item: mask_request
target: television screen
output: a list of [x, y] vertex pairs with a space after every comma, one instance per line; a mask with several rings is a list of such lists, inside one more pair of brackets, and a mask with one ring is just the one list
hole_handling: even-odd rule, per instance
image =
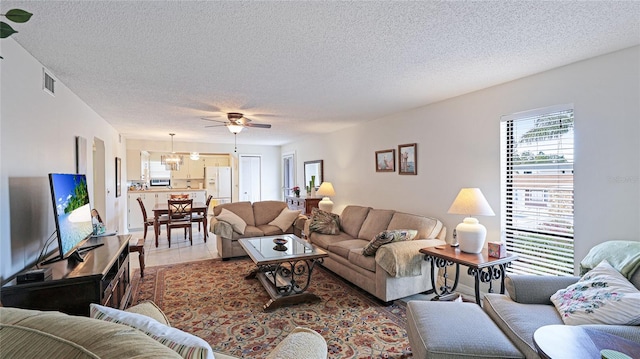
[[88, 192], [86, 177], [84, 174], [49, 174], [49, 178], [52, 197], [54, 214], [56, 226], [60, 259], [66, 258], [73, 253], [83, 240], [87, 239], [93, 232], [91, 209]]

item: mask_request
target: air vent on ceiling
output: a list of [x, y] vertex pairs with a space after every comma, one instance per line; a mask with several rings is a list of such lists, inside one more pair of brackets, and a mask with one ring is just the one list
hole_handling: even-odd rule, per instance
[[43, 90], [53, 96], [55, 96], [55, 84], [56, 80], [53, 77], [53, 76], [48, 73], [46, 69], [43, 68]]

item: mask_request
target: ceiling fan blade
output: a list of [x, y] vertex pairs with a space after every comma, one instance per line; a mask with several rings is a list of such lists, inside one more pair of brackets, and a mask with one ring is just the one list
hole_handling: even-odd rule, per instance
[[226, 124], [220, 124], [216, 125], [212, 125], [204, 126], [205, 128], [218, 127], [224, 127], [228, 125]]
[[229, 122], [228, 121], [212, 119], [205, 117], [201, 117], [201, 119], [206, 121], [217, 122], [225, 124]]
[[246, 127], [261, 128], [271, 128], [271, 124], [266, 124], [250, 123], [246, 123], [245, 125]]

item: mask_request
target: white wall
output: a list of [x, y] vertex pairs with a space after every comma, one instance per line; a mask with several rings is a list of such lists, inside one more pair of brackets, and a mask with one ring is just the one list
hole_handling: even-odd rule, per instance
[[[593, 245], [611, 239], [640, 240], [640, 46], [576, 63], [515, 81], [387, 117], [330, 134], [301, 140], [282, 147], [283, 152], [297, 151], [297, 167], [301, 170], [303, 161], [323, 159], [325, 180], [333, 182], [336, 191], [334, 212], [338, 213], [349, 203], [438, 217], [449, 228], [447, 240], [451, 240], [451, 230], [462, 220], [461, 216], [446, 214], [460, 187], [480, 187], [497, 214], [500, 208], [500, 152], [499, 123], [502, 115], [554, 105], [573, 103], [575, 120], [575, 248], [576, 266]], [[406, 143], [417, 143], [418, 175], [401, 177], [398, 173], [375, 172], [374, 151], [390, 149]], [[499, 216], [478, 218], [488, 228], [488, 240], [499, 239]], [[302, 171], [298, 169], [297, 184], [303, 183]]]
[[81, 136], [87, 139], [87, 171], [89, 190], [93, 194], [93, 184], [92, 143], [95, 136], [105, 142], [106, 163], [105, 178], [108, 193], [106, 200], [106, 218], [109, 229], [126, 229], [124, 213], [126, 196], [115, 198], [115, 156], [125, 158], [125, 147], [114, 128], [105, 121], [59, 81], [56, 82], [56, 96], [51, 96], [42, 90], [42, 65], [12, 39], [3, 39], [0, 66], [1, 87], [0, 136], [0, 280], [4, 280], [33, 263], [47, 238], [54, 232], [55, 227], [47, 175], [51, 172], [75, 173], [75, 136]]

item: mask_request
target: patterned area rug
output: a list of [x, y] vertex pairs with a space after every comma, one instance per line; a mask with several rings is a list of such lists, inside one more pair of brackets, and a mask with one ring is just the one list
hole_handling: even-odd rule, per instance
[[151, 299], [169, 316], [172, 326], [196, 335], [208, 341], [215, 351], [242, 358], [263, 358], [296, 326], [310, 327], [320, 333], [328, 341], [328, 358], [410, 358], [411, 354], [405, 329], [406, 317], [406, 308], [399, 300], [386, 308], [373, 297], [327, 270], [317, 266], [314, 270], [309, 290], [323, 298], [319, 303], [300, 304], [276, 309], [271, 312], [263, 312], [262, 307], [270, 298], [257, 279], [247, 280], [243, 278], [255, 265], [248, 259], [224, 261], [215, 259], [195, 262], [145, 268], [145, 277], [141, 279], [137, 273], [133, 277], [133, 303]]

